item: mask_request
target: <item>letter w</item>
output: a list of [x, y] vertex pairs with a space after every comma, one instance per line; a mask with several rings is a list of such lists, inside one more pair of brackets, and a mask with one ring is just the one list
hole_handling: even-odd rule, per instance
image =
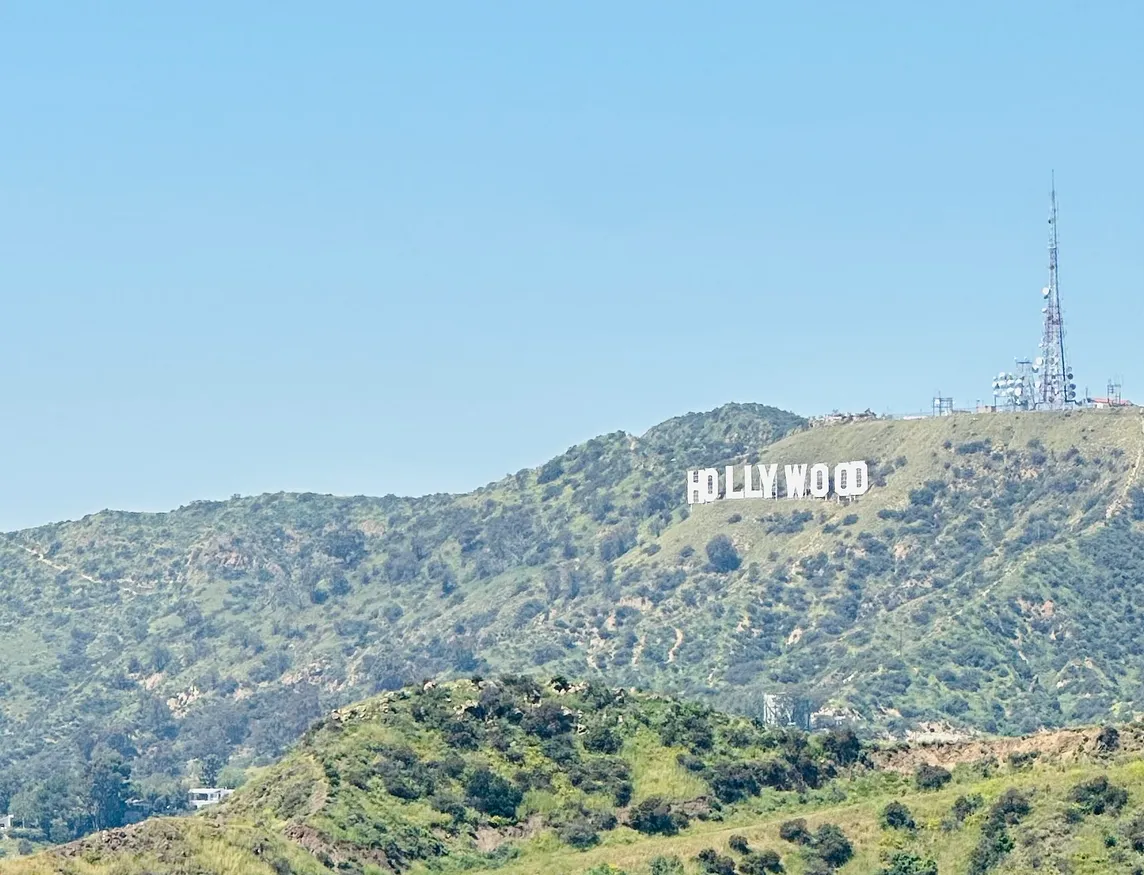
[[800, 498], [805, 497], [807, 465], [802, 463], [801, 465], [785, 465], [785, 472], [788, 498]]

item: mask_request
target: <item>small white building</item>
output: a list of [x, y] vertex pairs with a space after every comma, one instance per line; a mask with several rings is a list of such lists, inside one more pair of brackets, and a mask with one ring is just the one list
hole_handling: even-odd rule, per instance
[[9, 813], [4, 815], [0, 815], [0, 831], [6, 831], [12, 828], [13, 824], [13, 816]]
[[216, 804], [220, 802], [232, 793], [233, 789], [223, 788], [193, 788], [188, 791], [189, 802], [195, 809], [199, 809], [205, 806]]

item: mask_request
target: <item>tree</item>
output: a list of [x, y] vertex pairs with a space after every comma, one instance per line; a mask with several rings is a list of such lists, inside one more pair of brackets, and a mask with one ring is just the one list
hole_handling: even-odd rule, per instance
[[225, 763], [224, 757], [217, 752], [211, 752], [204, 755], [200, 760], [199, 769], [200, 780], [203, 787], [214, 787], [217, 785], [218, 777]]
[[833, 728], [823, 739], [823, 748], [839, 766], [847, 766], [856, 763], [860, 757], [862, 752], [861, 741], [850, 727]]
[[93, 825], [96, 830], [115, 828], [124, 825], [126, 813], [128, 784], [131, 772], [130, 766], [118, 753], [105, 749], [97, 751], [87, 770], [88, 793], [91, 804]]
[[730, 539], [725, 535], [720, 534], [712, 538], [706, 545], [706, 551], [710, 564], [715, 571], [722, 573], [729, 573], [739, 568], [741, 564], [741, 559]]

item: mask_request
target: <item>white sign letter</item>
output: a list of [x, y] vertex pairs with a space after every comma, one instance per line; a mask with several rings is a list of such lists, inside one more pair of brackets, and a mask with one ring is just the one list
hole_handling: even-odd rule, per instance
[[744, 497], [751, 499], [758, 499], [763, 497], [763, 489], [753, 487], [755, 466], [747, 463], [744, 467]]
[[725, 466], [725, 492], [724, 497], [727, 499], [741, 499], [745, 497], [744, 490], [735, 491], [734, 486], [734, 466]]
[[835, 493], [840, 496], [859, 496], [865, 494], [869, 485], [868, 480], [867, 463], [863, 461], [854, 461], [838, 464], [835, 469]]
[[807, 465], [791, 465], [787, 464], [785, 468], [787, 491], [788, 498], [800, 498], [805, 497]]
[[687, 490], [688, 504], [699, 504], [712, 502], [718, 499], [718, 471], [713, 468], [690, 470], [687, 480]]
[[849, 463], [840, 463], [835, 466], [834, 475], [834, 489], [836, 495], [842, 497], [849, 496], [849, 491], [853, 481], [853, 473]]
[[767, 499], [774, 498], [776, 494], [776, 490], [777, 472], [778, 468], [777, 464], [766, 465], [760, 464], [757, 467], [761, 477], [762, 497]]
[[816, 498], [826, 498], [830, 489], [829, 469], [827, 465], [819, 463], [812, 466], [810, 473], [810, 491], [812, 496]]

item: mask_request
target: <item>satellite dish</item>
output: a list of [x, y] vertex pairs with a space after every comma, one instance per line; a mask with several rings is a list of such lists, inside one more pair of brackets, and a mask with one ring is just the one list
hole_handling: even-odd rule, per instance
[[1040, 368], [1044, 362], [1043, 357], [1037, 357], [1033, 363], [1034, 368]]
[[1045, 286], [1042, 290], [1042, 296], [1046, 298], [1049, 297], [1050, 293], [1050, 288]]
[[1023, 387], [1021, 386], [1017, 386], [1014, 390], [1014, 394], [1020, 397], [1023, 393]]

